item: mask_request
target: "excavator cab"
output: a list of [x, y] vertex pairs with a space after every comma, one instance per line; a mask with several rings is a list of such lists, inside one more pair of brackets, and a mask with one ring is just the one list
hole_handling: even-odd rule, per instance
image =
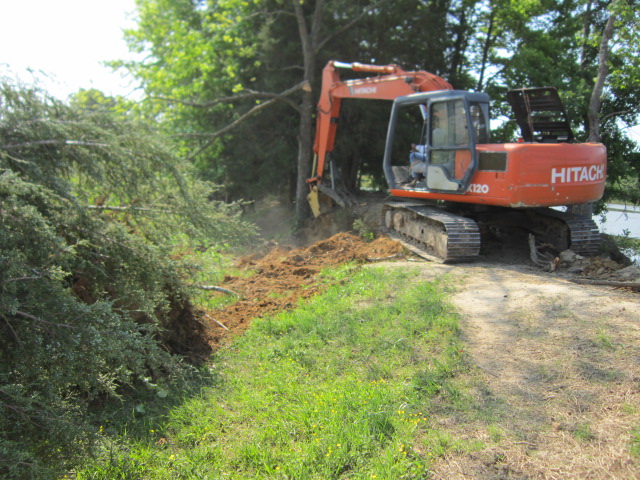
[[[463, 194], [468, 190], [471, 180], [477, 169], [478, 160], [475, 146], [479, 143], [488, 143], [489, 135], [489, 97], [485, 94], [460, 91], [436, 91], [438, 92], [419, 93], [397, 98], [392, 108], [387, 137], [384, 160], [384, 172], [390, 188], [402, 188], [401, 183], [412, 175], [422, 180], [409, 187], [438, 193]], [[409, 167], [407, 150], [409, 145], [403, 143], [411, 134], [415, 140], [419, 138], [424, 152], [424, 162], [416, 162]], [[423, 120], [418, 126], [417, 115], [407, 114], [409, 110], [420, 111]]]

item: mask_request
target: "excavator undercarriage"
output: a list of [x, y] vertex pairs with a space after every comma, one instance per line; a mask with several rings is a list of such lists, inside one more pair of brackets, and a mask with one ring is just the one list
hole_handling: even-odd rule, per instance
[[548, 208], [526, 209], [512, 209], [493, 207], [479, 209], [475, 211], [462, 209], [457, 205], [444, 206], [427, 204], [423, 202], [399, 201], [390, 200], [385, 203], [382, 222], [389, 235], [403, 241], [414, 253], [429, 259], [445, 263], [468, 262], [480, 257], [483, 243], [488, 243], [487, 239], [498, 235], [509, 236], [515, 231], [534, 235], [537, 244], [546, 246], [557, 252], [569, 249], [580, 255], [586, 256], [595, 255], [600, 247], [600, 234], [596, 225], [592, 219]]

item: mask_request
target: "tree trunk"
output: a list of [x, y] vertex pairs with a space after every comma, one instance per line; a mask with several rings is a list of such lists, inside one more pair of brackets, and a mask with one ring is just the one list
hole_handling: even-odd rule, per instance
[[589, 131], [588, 142], [601, 142], [601, 137], [599, 112], [602, 101], [602, 93], [608, 72], [608, 68], [609, 42], [613, 35], [614, 28], [615, 16], [613, 12], [611, 12], [608, 20], [602, 35], [602, 39], [600, 44], [598, 72], [596, 82], [594, 86], [589, 104], [587, 117], [588, 117]]
[[583, 19], [583, 39], [581, 49], [581, 58], [580, 65], [583, 71], [587, 69], [588, 59], [587, 50], [588, 46], [589, 38], [591, 34], [592, 10], [592, 1], [589, 1], [586, 6]]
[[[602, 101], [602, 93], [608, 71], [608, 67], [607, 63], [609, 50], [608, 46], [609, 42], [613, 35], [615, 17], [612, 11], [603, 32], [600, 46], [597, 78], [594, 86], [589, 104], [587, 117], [589, 128], [588, 142], [601, 142], [600, 121], [599, 112]], [[577, 205], [569, 205], [568, 212], [584, 216], [593, 216], [593, 202]]]
[[489, 22], [487, 34], [483, 47], [483, 51], [482, 55], [481, 66], [476, 91], [482, 91], [483, 87], [484, 79], [484, 75], [488, 58], [489, 51], [493, 40], [492, 36], [494, 23], [495, 11], [493, 7], [492, 8], [489, 18]]
[[[300, 122], [298, 138], [299, 152], [298, 150], [295, 214], [295, 221], [298, 226], [309, 216], [310, 210], [307, 201], [309, 191], [306, 181], [311, 175], [312, 128], [313, 98], [311, 87], [303, 91], [300, 113]], [[309, 31], [303, 9], [303, 3], [299, 0], [291, 0], [297, 21], [303, 53], [304, 71], [304, 79], [309, 87], [314, 84], [315, 76], [315, 68], [317, 51], [324, 7], [324, 0], [316, 0], [314, 12], [311, 21], [311, 31]]]
[[305, 180], [311, 176], [312, 126], [313, 100], [311, 92], [304, 92], [302, 100], [298, 138], [299, 151], [298, 149], [297, 170], [296, 195], [295, 204], [295, 220], [298, 225], [309, 216], [309, 208], [307, 200], [309, 189]]
[[467, 45], [468, 37], [468, 26], [466, 9], [464, 4], [460, 5], [459, 18], [459, 25], [454, 29], [455, 33], [455, 38], [453, 52], [451, 56], [451, 61], [449, 78], [449, 82], [455, 87], [460, 88], [459, 83], [459, 76], [462, 63]]
[[[298, 27], [302, 48], [304, 68], [304, 80], [308, 86], [315, 85], [317, 56], [319, 50], [329, 41], [361, 20], [368, 12], [388, 0], [378, 0], [367, 7], [358, 15], [339, 29], [321, 39], [320, 35], [322, 31], [325, 0], [316, 0], [310, 23], [311, 27], [309, 30], [303, 7], [306, 3], [302, 0], [291, 0]], [[304, 90], [300, 110], [300, 124], [298, 136], [299, 149], [297, 163], [298, 169], [296, 187], [295, 221], [298, 226], [310, 215], [311, 211], [307, 201], [309, 190], [306, 179], [312, 176], [311, 165], [314, 101], [315, 96], [309, 88]]]

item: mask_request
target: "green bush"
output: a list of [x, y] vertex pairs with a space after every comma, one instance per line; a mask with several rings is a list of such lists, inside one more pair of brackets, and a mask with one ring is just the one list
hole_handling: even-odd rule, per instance
[[199, 341], [199, 329], [183, 279], [185, 270], [169, 256], [173, 238], [214, 245], [250, 238], [253, 230], [239, 219], [239, 206], [209, 202], [206, 195], [214, 187], [190, 180], [177, 160], [149, 128], [110, 111], [69, 107], [33, 91], [4, 86], [0, 92], [0, 329], [0, 478], [53, 478], [95, 445], [100, 407], [117, 398], [128, 388], [151, 381], [169, 382], [188, 367], [169, 352], [186, 353]]

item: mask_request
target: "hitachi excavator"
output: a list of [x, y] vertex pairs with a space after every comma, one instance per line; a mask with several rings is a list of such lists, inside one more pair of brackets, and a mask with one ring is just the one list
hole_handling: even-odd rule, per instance
[[[606, 170], [606, 148], [600, 143], [576, 143], [563, 106], [554, 88], [521, 89], [509, 91], [508, 98], [521, 131], [521, 137], [514, 143], [496, 144], [489, 141], [489, 98], [487, 94], [455, 90], [444, 79], [424, 71], [405, 71], [395, 65], [371, 65], [330, 61], [323, 70], [322, 92], [318, 103], [313, 176], [307, 180], [310, 188], [309, 201], [315, 216], [321, 213], [320, 193], [327, 195], [343, 206], [349, 202], [337, 191], [337, 170], [328, 156], [333, 150], [342, 99], [384, 99], [393, 100], [383, 158], [383, 169], [391, 197], [385, 204], [382, 221], [387, 229], [409, 241], [443, 262], [470, 261], [480, 255], [481, 231], [523, 229], [534, 235], [537, 242], [548, 244], [558, 251], [569, 248], [581, 255], [597, 254], [600, 243], [599, 231], [591, 218], [572, 214], [549, 207], [583, 204], [601, 199], [604, 191]], [[339, 68], [373, 75], [366, 78], [340, 80]], [[415, 154], [410, 156], [411, 143]]]

